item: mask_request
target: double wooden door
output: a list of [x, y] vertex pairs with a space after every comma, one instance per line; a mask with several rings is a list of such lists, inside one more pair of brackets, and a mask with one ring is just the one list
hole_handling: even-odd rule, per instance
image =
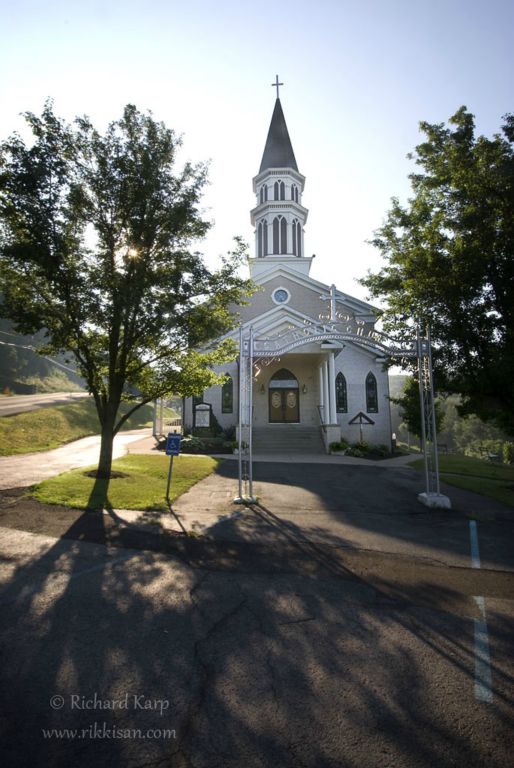
[[299, 422], [299, 390], [296, 388], [274, 388], [270, 386], [269, 393], [269, 421], [273, 423], [295, 423]]

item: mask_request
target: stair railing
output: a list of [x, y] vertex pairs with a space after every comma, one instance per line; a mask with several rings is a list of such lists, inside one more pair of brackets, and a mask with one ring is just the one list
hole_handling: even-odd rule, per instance
[[317, 408], [320, 421], [320, 425], [323, 431], [326, 433], [326, 425], [324, 415], [324, 406], [322, 405], [318, 405]]

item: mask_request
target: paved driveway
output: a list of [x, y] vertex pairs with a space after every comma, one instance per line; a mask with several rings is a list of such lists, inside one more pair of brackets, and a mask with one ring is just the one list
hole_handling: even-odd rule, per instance
[[[216, 540], [258, 542], [264, 545], [305, 537], [310, 541], [333, 547], [343, 547], [412, 556], [450, 565], [467, 567], [469, 563], [470, 519], [475, 518], [488, 536], [483, 546], [482, 563], [483, 568], [514, 568], [514, 537], [510, 536], [514, 520], [514, 510], [484, 497], [448, 485], [444, 489], [453, 502], [453, 510], [430, 510], [417, 500], [418, 493], [423, 490], [423, 473], [401, 466], [383, 466], [382, 462], [338, 463], [310, 463], [308, 459], [303, 462], [259, 461], [254, 464], [254, 493], [260, 502], [247, 511], [231, 503], [237, 492], [237, 461], [225, 461], [215, 473], [177, 500], [173, 509], [188, 528], [207, 533]], [[178, 531], [180, 527], [171, 520], [168, 525]], [[230, 517], [238, 509], [240, 514]], [[221, 522], [213, 525], [217, 517]]]
[[[209, 529], [209, 538], [142, 532], [110, 516], [60, 509], [31, 513], [33, 531], [51, 527], [51, 534], [25, 532], [13, 498], [1, 509], [0, 578], [2, 676], [0, 688], [2, 764], [14, 768], [110, 766], [192, 768], [433, 768], [511, 768], [514, 737], [514, 577], [512, 559], [513, 525], [509, 511], [465, 492], [452, 492], [455, 510], [432, 513], [415, 501], [421, 476], [411, 470], [360, 466], [257, 462], [254, 473], [260, 504]], [[180, 515], [231, 512], [237, 465], [229, 461], [175, 506]], [[475, 524], [483, 567], [478, 568], [470, 533]]]

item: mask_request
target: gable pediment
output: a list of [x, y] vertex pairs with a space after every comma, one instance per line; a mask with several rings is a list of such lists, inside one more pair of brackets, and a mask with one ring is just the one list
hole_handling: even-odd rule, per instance
[[[330, 311], [330, 302], [328, 298], [330, 290], [329, 286], [300, 273], [283, 264], [272, 266], [269, 270], [259, 275], [257, 291], [252, 296], [247, 306], [239, 308], [240, 319], [245, 322], [267, 312], [275, 305], [274, 292], [282, 287], [289, 293], [288, 305], [316, 322], [324, 318], [328, 319]], [[374, 324], [377, 311], [373, 306], [367, 303], [336, 290], [336, 308], [341, 320], [357, 317], [364, 322]]]
[[[276, 266], [259, 278], [259, 286], [246, 305], [238, 308], [238, 314], [243, 324], [260, 322], [260, 317], [267, 317], [270, 312], [279, 307], [292, 313], [296, 313], [312, 322], [328, 322], [330, 315], [330, 287], [326, 285], [281, 266]], [[336, 310], [340, 321], [354, 322], [356, 318], [372, 327], [375, 322], [374, 308], [370, 305], [336, 291]]]

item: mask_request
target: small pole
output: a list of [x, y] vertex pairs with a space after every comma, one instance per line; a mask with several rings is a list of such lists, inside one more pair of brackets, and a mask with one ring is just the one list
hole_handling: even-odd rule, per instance
[[437, 495], [440, 495], [439, 462], [437, 444], [436, 424], [435, 403], [435, 395], [433, 381], [433, 369], [432, 362], [431, 339], [430, 326], [427, 325], [426, 334], [428, 345], [428, 360], [430, 380], [431, 410], [430, 417], [432, 421], [433, 448], [434, 466], [436, 485], [436, 491]]
[[248, 446], [248, 461], [249, 491], [250, 498], [253, 499], [253, 423], [252, 425], [253, 417], [253, 326], [250, 327], [249, 348], [249, 388], [248, 399], [249, 423]]
[[167, 482], [166, 499], [168, 502], [170, 501], [169, 496], [170, 489], [172, 476], [173, 462], [173, 455], [171, 455]]
[[240, 329], [240, 343], [239, 366], [239, 401], [238, 405], [239, 417], [238, 443], [239, 447], [238, 458], [238, 473], [239, 499], [242, 499], [243, 494], [242, 481], [243, 468], [242, 465], [242, 436], [243, 430], [242, 426], [243, 418], [243, 396], [245, 369], [243, 334], [243, 328], [241, 324]]
[[422, 430], [421, 440], [424, 453], [424, 458], [425, 480], [426, 492], [428, 495], [430, 491], [429, 476], [429, 470], [428, 463], [429, 459], [428, 454], [428, 448], [426, 436], [425, 410], [424, 401], [423, 363], [422, 358], [423, 355], [421, 338], [418, 324], [416, 333], [417, 337], [418, 367], [419, 386], [420, 398], [421, 432]]
[[157, 434], [157, 399], [154, 400], [153, 415], [153, 430], [152, 428], [153, 437], [156, 438]]

